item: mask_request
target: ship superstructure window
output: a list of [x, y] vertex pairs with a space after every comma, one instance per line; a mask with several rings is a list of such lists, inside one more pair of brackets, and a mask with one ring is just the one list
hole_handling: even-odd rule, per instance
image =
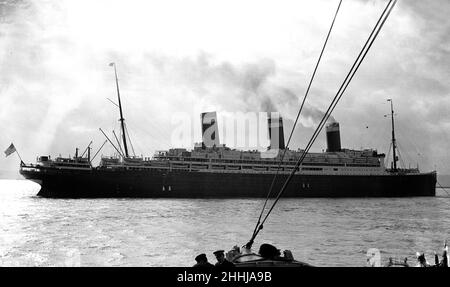
[[322, 171], [323, 169], [324, 168], [312, 167], [303, 167], [302, 170], [315, 171]]

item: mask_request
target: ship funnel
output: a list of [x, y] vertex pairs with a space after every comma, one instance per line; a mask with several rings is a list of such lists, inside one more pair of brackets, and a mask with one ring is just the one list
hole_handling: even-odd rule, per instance
[[202, 137], [202, 147], [219, 147], [220, 145], [218, 128], [216, 112], [206, 112], [201, 114]]
[[278, 113], [268, 113], [268, 127], [270, 143], [270, 149], [285, 149], [284, 135], [283, 126], [283, 121], [281, 115], [280, 117]]
[[327, 125], [326, 128], [327, 148], [327, 152], [336, 152], [341, 151], [340, 132], [339, 128], [339, 124], [338, 122], [334, 122]]

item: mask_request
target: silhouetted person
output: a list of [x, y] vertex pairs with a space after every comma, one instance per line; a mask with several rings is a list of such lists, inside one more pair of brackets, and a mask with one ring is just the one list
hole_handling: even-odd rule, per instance
[[197, 262], [193, 267], [207, 268], [209, 269], [214, 267], [215, 266], [210, 263], [209, 264], [207, 257], [205, 256], [207, 255], [203, 253], [195, 257], [196, 263]]
[[263, 258], [268, 259], [274, 260], [279, 258], [281, 254], [279, 249], [278, 249], [274, 246], [270, 244], [263, 244], [260, 246], [259, 253]]
[[219, 250], [212, 253], [216, 256], [217, 262], [215, 265], [215, 267], [224, 268], [235, 267], [234, 263], [231, 262], [227, 260], [226, 259], [224, 254], [224, 250]]
[[448, 251], [447, 242], [445, 242], [444, 247], [444, 249], [442, 257], [443, 257], [441, 262], [439, 266], [442, 267], [448, 267]]
[[427, 261], [423, 252], [422, 254], [418, 253], [417, 253], [417, 255], [418, 263], [419, 263], [417, 267], [429, 267], [430, 265]]
[[444, 250], [442, 255], [442, 259], [443, 260], [439, 261], [439, 257], [435, 251], [435, 266], [438, 267], [448, 267], [448, 249], [446, 241], [444, 245]]

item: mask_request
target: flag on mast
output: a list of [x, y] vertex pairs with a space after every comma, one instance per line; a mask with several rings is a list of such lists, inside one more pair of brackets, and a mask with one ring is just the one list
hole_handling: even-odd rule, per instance
[[13, 144], [12, 142], [11, 144], [4, 152], [6, 156], [7, 157], [13, 153], [16, 152], [16, 149], [14, 145]]
[[114, 62], [112, 62], [108, 65], [110, 66], [114, 66], [115, 65]]

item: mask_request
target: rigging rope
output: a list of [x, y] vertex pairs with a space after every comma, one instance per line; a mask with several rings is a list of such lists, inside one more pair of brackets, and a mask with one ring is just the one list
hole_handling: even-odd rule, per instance
[[392, 147], [392, 142], [390, 142], [390, 144], [387, 156], [385, 158], [385, 167], [388, 167], [389, 165], [389, 160]]
[[[400, 162], [406, 170], [406, 167], [407, 169], [405, 162], [404, 162], [400, 152], [400, 145], [399, 145], [397, 140], [396, 139], [397, 151]], [[403, 150], [403, 147], [402, 148]]]
[[437, 181], [436, 181], [440, 188], [444, 190], [447, 194], [449, 197], [450, 195], [444, 187]]
[[287, 179], [280, 190], [274, 202], [261, 223], [256, 227], [251, 239], [245, 246], [250, 249], [259, 231], [263, 229], [263, 225], [279, 200], [281, 196], [305, 157], [329, 117], [347, 88], [353, 77], [364, 59], [392, 10], [398, 0], [390, 0], [377, 22], [355, 61], [331, 103], [322, 119], [308, 143], [307, 146]]
[[130, 144], [132, 149], [133, 155], [136, 156], [133, 145], [130, 138], [128, 128], [126, 124], [125, 125], [125, 131]]
[[273, 179], [263, 206], [253, 233], [255, 233], [259, 225], [266, 206], [271, 194], [277, 177], [279, 173], [280, 167], [283, 162], [286, 152], [288, 148], [300, 115], [309, 92], [311, 86], [315, 76], [317, 70], [327, 43], [333, 27], [339, 10], [342, 2], [342, 0], [340, 0], [339, 4], [336, 11], [331, 25], [326, 38], [320, 54], [312, 75], [307, 88], [302, 102], [291, 131], [286, 145], [277, 167], [276, 173]]

